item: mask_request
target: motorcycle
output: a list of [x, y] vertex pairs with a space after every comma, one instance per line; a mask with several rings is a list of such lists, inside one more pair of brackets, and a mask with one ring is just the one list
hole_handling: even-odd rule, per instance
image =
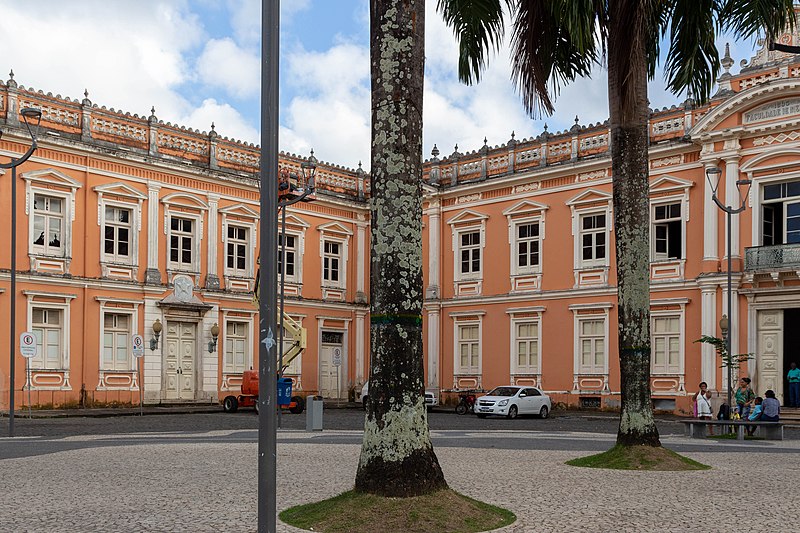
[[477, 397], [474, 393], [471, 392], [459, 393], [459, 402], [456, 407], [455, 410], [458, 415], [463, 415], [469, 412], [474, 414], [474, 409]]

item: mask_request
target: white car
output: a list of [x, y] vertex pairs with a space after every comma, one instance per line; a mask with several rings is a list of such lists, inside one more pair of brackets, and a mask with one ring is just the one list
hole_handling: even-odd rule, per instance
[[[426, 390], [424, 394], [425, 394], [425, 404], [429, 411], [433, 407], [439, 405], [438, 397], [435, 391], [430, 390]], [[367, 405], [368, 394], [369, 388], [369, 382], [367, 382], [362, 386], [361, 397], [361, 402], [364, 409], [366, 409]]]
[[512, 386], [497, 387], [484, 396], [478, 397], [474, 410], [479, 418], [484, 418], [489, 415], [503, 416], [513, 419], [520, 415], [537, 415], [541, 418], [547, 418], [551, 409], [551, 399], [539, 389], [535, 387]]

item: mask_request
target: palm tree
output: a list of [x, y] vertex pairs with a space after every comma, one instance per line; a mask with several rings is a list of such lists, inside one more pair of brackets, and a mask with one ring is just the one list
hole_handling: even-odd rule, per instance
[[362, 448], [355, 484], [355, 490], [387, 496], [415, 496], [446, 488], [446, 483], [430, 441], [424, 397], [422, 334], [422, 114], [424, 67], [424, 0], [371, 0], [371, 83], [372, 105], [371, 197], [371, 364], [369, 397]]
[[[608, 73], [609, 116], [618, 290], [618, 335], [622, 399], [617, 444], [661, 446], [651, 407], [650, 390], [648, 156], [648, 114], [647, 81], [654, 76], [662, 40], [669, 46], [664, 67], [668, 88], [676, 94], [686, 91], [700, 104], [708, 99], [721, 62], [714, 41], [718, 31], [732, 31], [737, 38], [749, 38], [762, 31], [771, 39], [794, 22], [793, 0], [505, 0], [505, 6], [511, 14], [512, 80], [519, 91], [526, 111], [533, 116], [554, 112], [553, 100], [562, 85], [590, 75], [592, 64], [604, 63]], [[502, 0], [438, 0], [437, 8], [454, 31], [460, 47], [459, 78], [469, 84], [479, 81], [489, 52], [498, 48], [504, 37], [504, 8]]]

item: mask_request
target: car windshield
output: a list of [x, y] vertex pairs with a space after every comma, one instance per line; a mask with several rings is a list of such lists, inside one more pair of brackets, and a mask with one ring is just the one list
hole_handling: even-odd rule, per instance
[[488, 396], [496, 396], [507, 397], [514, 396], [518, 392], [519, 388], [515, 387], [497, 387], [488, 393]]

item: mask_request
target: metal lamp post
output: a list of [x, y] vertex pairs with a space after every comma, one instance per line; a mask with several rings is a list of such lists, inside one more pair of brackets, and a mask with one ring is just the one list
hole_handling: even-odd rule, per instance
[[[14, 411], [16, 336], [15, 328], [16, 312], [16, 186], [17, 178], [16, 171], [17, 167], [28, 160], [37, 148], [37, 137], [42, 114], [40, 109], [32, 108], [21, 108], [20, 114], [31, 138], [31, 146], [21, 157], [11, 160], [7, 163], [0, 164], [0, 169], [11, 169], [11, 230], [10, 283], [10, 332], [9, 341], [10, 345], [9, 354], [10, 379], [9, 386], [10, 391], [9, 412], [9, 436], [14, 437]], [[2, 137], [2, 130], [0, 130], [0, 137]]]
[[[732, 262], [731, 223], [733, 214], [738, 214], [745, 210], [747, 199], [752, 182], [750, 179], [739, 179], [735, 182], [741, 203], [738, 207], [728, 206], [722, 203], [718, 198], [717, 193], [722, 172], [718, 167], [708, 167], [706, 171], [706, 176], [712, 190], [712, 199], [719, 209], [727, 213], [727, 309], [730, 316], [732, 316]], [[731, 409], [732, 403], [732, 355], [730, 325], [728, 315], [724, 315], [719, 323], [723, 335], [728, 356], [727, 367], [727, 400], [728, 408]]]

